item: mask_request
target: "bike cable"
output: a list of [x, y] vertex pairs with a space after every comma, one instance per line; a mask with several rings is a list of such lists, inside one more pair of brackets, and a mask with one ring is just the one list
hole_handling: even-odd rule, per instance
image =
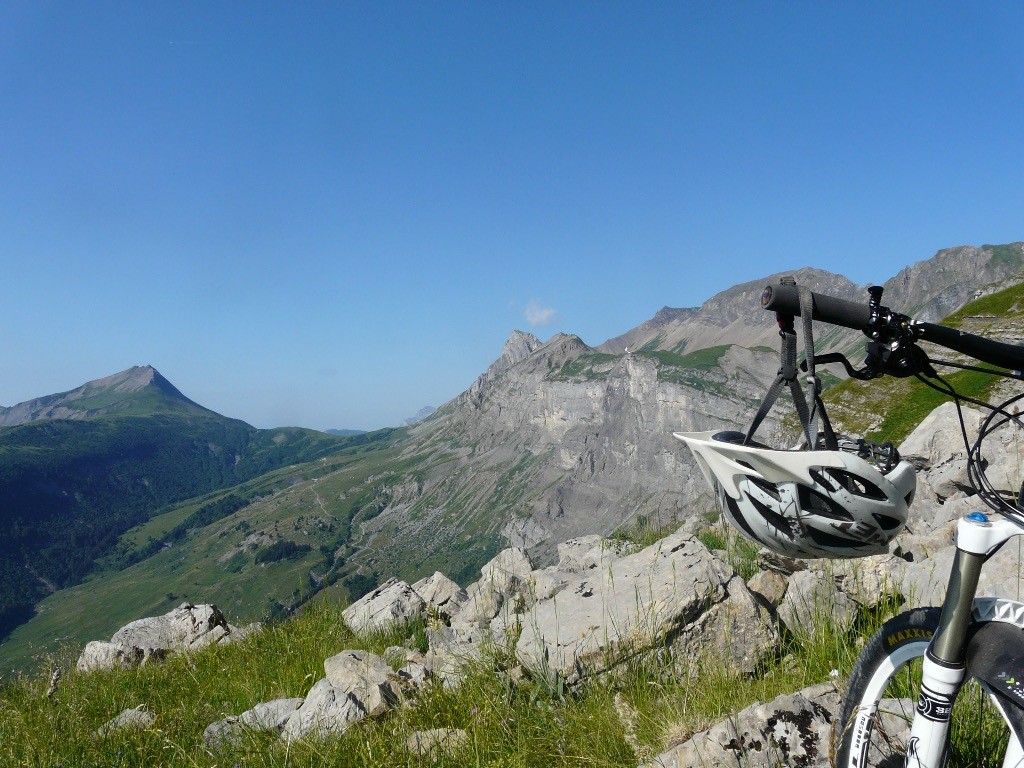
[[[961, 433], [967, 453], [967, 465], [968, 481], [980, 500], [993, 511], [1024, 524], [1024, 511], [1018, 505], [1018, 500], [1012, 492], [997, 490], [987, 477], [985, 470], [988, 463], [983, 457], [982, 446], [985, 437], [1011, 422], [1019, 428], [1024, 429], [1024, 424], [1019, 415], [1008, 410], [1012, 406], [1024, 398], [1024, 393], [1012, 396], [998, 406], [957, 392], [950, 382], [932, 370], [929, 378], [917, 372], [916, 377], [927, 386], [951, 398], [956, 408]], [[964, 403], [973, 404], [989, 411], [979, 428], [978, 436], [972, 445], [968, 435], [962, 409]], [[1002, 371], [946, 361], [929, 360], [935, 364], [1020, 380], [1022, 376]], [[1002, 418], [994, 422], [997, 417]]]

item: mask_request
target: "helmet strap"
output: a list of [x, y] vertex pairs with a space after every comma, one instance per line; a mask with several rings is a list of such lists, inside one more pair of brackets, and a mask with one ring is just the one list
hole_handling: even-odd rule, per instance
[[[798, 291], [805, 344], [806, 392], [800, 386], [797, 361], [795, 319], [792, 315], [776, 312], [781, 338], [780, 367], [776, 378], [770, 386], [746, 434], [744, 444], [749, 444], [755, 432], [770, 411], [783, 387], [789, 387], [808, 448], [813, 450], [820, 446], [828, 450], [837, 450], [838, 443], [820, 396], [821, 384], [816, 375], [812, 321], [813, 303], [811, 292], [806, 286], [797, 286], [793, 278], [788, 276], [780, 279], [780, 284], [796, 286]], [[818, 439], [818, 423], [820, 417], [823, 431], [822, 441]]]

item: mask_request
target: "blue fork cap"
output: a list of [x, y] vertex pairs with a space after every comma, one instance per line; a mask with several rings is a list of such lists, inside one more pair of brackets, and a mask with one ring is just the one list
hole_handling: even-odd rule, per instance
[[965, 519], [971, 522], [978, 523], [985, 523], [989, 522], [988, 516], [981, 512], [972, 512], [966, 515]]

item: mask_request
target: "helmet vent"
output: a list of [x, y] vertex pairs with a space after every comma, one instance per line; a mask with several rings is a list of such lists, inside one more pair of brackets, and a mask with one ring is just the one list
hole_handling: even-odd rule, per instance
[[754, 532], [745, 518], [736, 501], [728, 495], [720, 487], [719, 492], [720, 502], [731, 519], [750, 540], [766, 546], [768, 545]]
[[873, 513], [872, 516], [881, 528], [886, 531], [892, 531], [900, 528], [903, 526], [903, 522], [895, 518], [889, 516], [876, 513]]
[[766, 523], [777, 530], [791, 540], [794, 539], [794, 533], [792, 529], [792, 523], [785, 517], [772, 509], [751, 495], [747, 496], [751, 503], [764, 519]]
[[837, 489], [836, 485], [827, 476], [817, 469], [810, 469], [809, 473], [816, 483], [823, 487], [831, 493], [834, 493]]
[[838, 469], [830, 468], [827, 472], [848, 491], [852, 494], [881, 501], [887, 501], [885, 493], [877, 486], [863, 478], [846, 471]]
[[853, 516], [835, 502], [822, 494], [802, 485], [798, 485], [798, 490], [801, 510], [805, 513], [814, 513], [830, 519], [848, 522], [854, 522]]
[[762, 491], [773, 498], [777, 501], [781, 501], [781, 495], [776, 485], [767, 481], [760, 477], [748, 476], [746, 479]]

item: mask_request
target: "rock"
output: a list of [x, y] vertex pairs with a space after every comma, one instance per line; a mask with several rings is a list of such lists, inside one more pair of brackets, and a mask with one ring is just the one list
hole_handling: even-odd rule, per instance
[[506, 603], [513, 603], [513, 612], [520, 610], [532, 597], [530, 588], [533, 565], [525, 550], [517, 547], [511, 547], [504, 550], [481, 568], [481, 580], [470, 585], [467, 589], [467, 602], [457, 616], [461, 622], [488, 622], [495, 617]]
[[352, 724], [370, 716], [380, 715], [397, 705], [400, 700], [399, 678], [381, 657], [366, 651], [346, 650], [324, 661], [326, 677], [314, 685], [299, 708], [291, 714], [281, 731], [282, 738], [289, 741], [312, 735], [322, 737], [344, 733]]
[[723, 768], [741, 765], [745, 768], [774, 768], [779, 765], [803, 768], [824, 768], [829, 765], [832, 724], [839, 706], [839, 696], [831, 682], [813, 686], [797, 693], [779, 696], [768, 704], [758, 703], [696, 735], [684, 743], [667, 751], [642, 768]]
[[210, 749], [217, 749], [229, 745], [237, 745], [243, 742], [247, 734], [255, 732], [280, 732], [293, 713], [300, 707], [305, 699], [299, 698], [286, 698], [261, 703], [238, 716], [233, 716], [214, 723], [207, 727], [204, 732], [204, 745]]
[[466, 592], [456, 583], [437, 570], [432, 576], [419, 580], [412, 585], [412, 589], [420, 596], [429, 607], [448, 620], [457, 614], [468, 598]]
[[383, 652], [382, 657], [391, 667], [396, 669], [408, 663], [422, 663], [425, 655], [417, 649], [400, 646], [390, 646]]
[[413, 756], [430, 759], [442, 754], [452, 755], [464, 746], [467, 740], [468, 736], [465, 730], [461, 729], [438, 728], [424, 731], [415, 731], [407, 738], [405, 743], [407, 751]]
[[776, 571], [764, 570], [757, 572], [747, 583], [748, 588], [764, 605], [773, 609], [777, 608], [781, 602], [788, 586], [788, 580]]
[[383, 630], [393, 625], [411, 621], [424, 615], [427, 603], [406, 582], [395, 579], [390, 579], [384, 584], [367, 594], [344, 610], [342, 614], [343, 620], [354, 632], [361, 633]]
[[164, 615], [144, 618], [130, 623], [116, 632], [109, 643], [90, 642], [82, 653], [76, 666], [81, 671], [125, 667], [163, 658], [172, 653], [198, 650], [213, 644], [228, 642], [232, 639], [232, 630], [217, 607], [209, 604], [195, 605], [186, 602]]
[[632, 552], [636, 548], [626, 542], [608, 539], [598, 535], [591, 535], [574, 538], [557, 545], [558, 560], [557, 569], [566, 572], [581, 572], [605, 565], [613, 559], [621, 557]]
[[429, 671], [424, 663], [410, 662], [400, 668], [396, 673], [403, 683], [414, 688], [423, 687], [431, 676]]
[[324, 679], [317, 682], [307, 695], [301, 706], [290, 715], [281, 731], [281, 738], [289, 742], [309, 736], [325, 737], [344, 733], [352, 724], [366, 718], [366, 712], [355, 698], [337, 689], [328, 680]]
[[136, 666], [142, 661], [143, 655], [141, 649], [126, 649], [112, 643], [104, 641], [90, 641], [77, 660], [76, 669], [80, 672], [89, 672], [97, 670], [110, 670], [120, 668], [128, 668]]
[[843, 632], [851, 626], [858, 606], [851, 597], [839, 590], [833, 578], [827, 573], [809, 570], [796, 573], [791, 578], [783, 600], [778, 609], [778, 617], [790, 631], [796, 634], [812, 633], [825, 628], [820, 622], [824, 618], [827, 627]]
[[119, 731], [142, 730], [149, 728], [155, 721], [155, 716], [146, 710], [143, 705], [134, 708], [126, 709], [98, 729], [96, 733], [101, 737], [107, 736]]
[[236, 627], [229, 624], [229, 635], [221, 642], [228, 643], [240, 643], [262, 632], [265, 628], [263, 622], [254, 622], [242, 627]]
[[528, 590], [530, 597], [530, 604], [540, 600], [548, 599], [565, 587], [568, 582], [568, 574], [557, 566], [533, 571], [529, 577]]
[[456, 620], [450, 627], [426, 630], [430, 647], [424, 659], [424, 665], [429, 674], [440, 679], [447, 688], [457, 687], [464, 677], [469, 666], [479, 663], [484, 656], [484, 649], [493, 642], [490, 633], [484, 625], [477, 623], [467, 623]]
[[695, 661], [703, 665], [716, 660], [746, 675], [752, 675], [760, 662], [779, 645], [779, 634], [768, 611], [760, 606], [741, 578], [737, 574], [726, 584], [727, 598], [700, 615], [696, 620], [682, 629], [672, 643], [673, 657], [687, 667]]
[[[227, 634], [227, 621], [215, 605], [197, 605], [182, 603], [179, 607], [162, 616], [141, 619], [128, 624], [113, 635], [110, 642], [124, 648], [139, 648], [143, 653], [143, 662], [155, 654], [167, 653], [201, 647], [224, 638]], [[217, 638], [211, 641], [207, 636], [212, 632]]]
[[597, 569], [572, 575], [566, 587], [552, 597], [538, 602], [523, 618], [523, 630], [516, 646], [516, 652], [524, 666], [542, 674], [558, 673], [575, 680], [614, 661], [618, 653], [649, 645], [676, 634], [711, 606], [721, 601], [726, 595], [725, 585], [733, 575], [730, 568], [713, 557], [698, 539], [673, 534], [637, 553], [611, 562], [607, 569]]
[[367, 651], [357, 650], [346, 650], [328, 659], [324, 663], [326, 678], [334, 688], [355, 698], [368, 716], [375, 716], [383, 713], [397, 704], [400, 696], [396, 683], [396, 675], [387, 663], [380, 657]]

